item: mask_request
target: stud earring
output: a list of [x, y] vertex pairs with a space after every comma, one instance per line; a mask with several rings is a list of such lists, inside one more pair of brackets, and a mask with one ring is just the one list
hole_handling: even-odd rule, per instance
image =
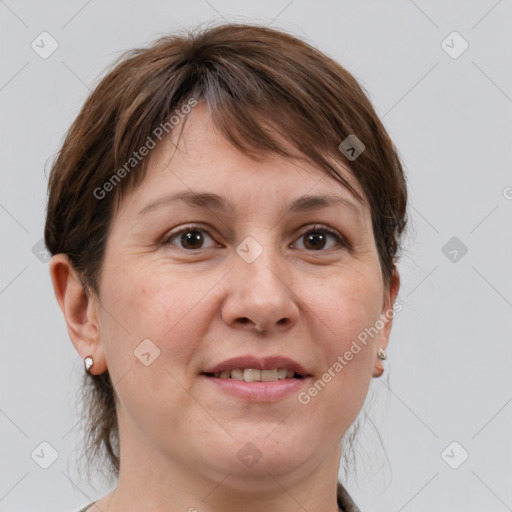
[[91, 374], [90, 369], [93, 365], [94, 363], [92, 356], [88, 356], [83, 359], [84, 363], [85, 371], [90, 374]]
[[387, 355], [384, 349], [380, 348], [377, 353], [378, 357], [382, 360], [386, 360], [387, 359]]

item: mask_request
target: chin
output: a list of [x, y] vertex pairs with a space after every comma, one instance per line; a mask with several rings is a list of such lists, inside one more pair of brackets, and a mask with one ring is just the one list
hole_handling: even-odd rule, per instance
[[298, 439], [292, 443], [293, 436], [283, 434], [269, 435], [266, 429], [264, 434], [254, 435], [239, 435], [233, 436], [228, 445], [223, 444], [216, 449], [208, 449], [208, 461], [203, 461], [204, 465], [223, 475], [232, 474], [229, 479], [237, 482], [243, 486], [245, 481], [252, 491], [256, 482], [261, 478], [261, 485], [265, 487], [269, 484], [268, 480], [272, 475], [278, 479], [280, 475], [286, 475], [294, 472], [308, 461], [312, 462], [314, 455], [320, 451], [314, 449], [313, 445]]

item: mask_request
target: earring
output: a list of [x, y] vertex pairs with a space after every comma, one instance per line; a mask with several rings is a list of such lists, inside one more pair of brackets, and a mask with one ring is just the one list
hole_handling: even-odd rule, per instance
[[377, 353], [378, 357], [382, 360], [386, 360], [387, 359], [387, 355], [384, 349], [380, 348]]
[[84, 363], [85, 371], [90, 374], [91, 374], [90, 369], [93, 365], [94, 363], [92, 356], [88, 356], [83, 359]]

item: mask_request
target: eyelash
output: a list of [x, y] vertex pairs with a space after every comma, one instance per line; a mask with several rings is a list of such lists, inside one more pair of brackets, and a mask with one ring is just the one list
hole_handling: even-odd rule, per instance
[[[338, 245], [344, 248], [348, 248], [350, 247], [347, 241], [335, 230], [323, 225], [314, 225], [313, 227], [306, 230], [299, 237], [299, 239], [312, 232], [316, 233], [320, 233], [324, 232], [329, 234], [334, 237]], [[200, 225], [192, 224], [187, 226], [186, 226], [178, 231], [170, 234], [162, 240], [161, 245], [172, 245], [171, 240], [186, 232], [194, 231], [209, 232]], [[202, 249], [186, 249], [181, 247], [177, 247], [181, 250], [189, 252], [196, 252]], [[324, 252], [330, 249], [322, 250], [312, 250], [307, 252]], [[207, 234], [212, 238], [211, 235]]]

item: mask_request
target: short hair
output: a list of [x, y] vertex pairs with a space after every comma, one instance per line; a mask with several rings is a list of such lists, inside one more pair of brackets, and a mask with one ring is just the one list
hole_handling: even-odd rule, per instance
[[[160, 140], [164, 130], [170, 132], [173, 116], [183, 117], [184, 106], [194, 101], [204, 101], [208, 107], [213, 123], [233, 146], [257, 161], [268, 154], [304, 159], [333, 176], [357, 198], [364, 199], [338, 171], [335, 162], [340, 163], [351, 171], [363, 191], [371, 211], [372, 226], [385, 288], [389, 287], [400, 247], [400, 240], [406, 224], [407, 187], [399, 154], [373, 108], [367, 94], [350, 73], [334, 60], [307, 43], [283, 31], [255, 25], [230, 23], [187, 30], [157, 39], [149, 47], [131, 50], [121, 56], [93, 90], [67, 133], [62, 147], [54, 160], [49, 177], [45, 241], [50, 254], [65, 253], [80, 277], [86, 293], [99, 293], [98, 282], [115, 205], [119, 205], [124, 194], [143, 180], [147, 169], [146, 160], [130, 160], [138, 149]], [[84, 375], [83, 399], [87, 407], [86, 454], [91, 466], [103, 454], [109, 466], [109, 475], [119, 474], [119, 443], [115, 393], [108, 370], [100, 375]], [[357, 141], [364, 150], [357, 158], [344, 149], [346, 140]]]

